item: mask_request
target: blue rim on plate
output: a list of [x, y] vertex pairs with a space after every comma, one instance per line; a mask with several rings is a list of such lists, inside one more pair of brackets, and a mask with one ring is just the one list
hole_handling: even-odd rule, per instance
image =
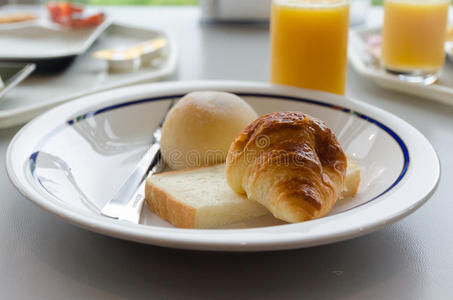
[[[326, 107], [356, 116], [379, 127], [392, 137], [400, 147], [404, 159], [402, 169], [396, 180], [386, 189], [378, 195], [362, 203], [341, 212], [339, 213], [343, 213], [356, 208], [367, 204], [381, 197], [392, 189], [403, 179], [407, 172], [409, 166], [410, 160], [408, 148], [399, 135], [386, 125], [368, 116], [348, 108], [320, 101], [303, 98], [271, 94], [251, 93], [235, 93], [236, 95], [244, 97], [258, 97], [279, 99], [302, 102]], [[47, 141], [50, 138], [63, 129], [93, 116], [124, 107], [151, 102], [183, 97], [185, 95], [180, 94], [174, 95], [154, 97], [130, 101], [105, 107], [100, 109], [83, 114], [69, 120], [53, 129], [45, 136], [41, 139], [30, 156], [29, 161], [29, 167], [34, 179], [38, 182], [39, 186], [58, 200], [61, 200], [50, 192], [41, 182], [35, 173], [37, 160], [40, 150]]]

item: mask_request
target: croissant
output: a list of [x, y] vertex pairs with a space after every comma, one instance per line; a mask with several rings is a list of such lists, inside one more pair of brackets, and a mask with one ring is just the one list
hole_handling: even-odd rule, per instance
[[230, 146], [226, 162], [226, 176], [229, 186], [236, 192], [241, 194], [245, 193], [249, 199], [255, 200], [265, 206], [275, 217], [288, 222], [299, 222], [325, 216], [331, 210], [344, 186], [347, 164], [347, 158], [333, 132], [328, 128], [324, 122], [300, 112], [275, 112], [260, 117], [245, 128]]

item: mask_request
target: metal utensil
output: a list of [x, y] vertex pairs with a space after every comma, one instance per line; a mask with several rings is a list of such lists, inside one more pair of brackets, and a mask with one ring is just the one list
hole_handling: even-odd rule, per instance
[[173, 99], [167, 110], [167, 112], [156, 129], [153, 134], [153, 141], [150, 147], [141, 159], [135, 169], [121, 187], [117, 193], [101, 210], [101, 214], [105, 216], [121, 220], [137, 223], [139, 222], [144, 199], [144, 192], [145, 180], [147, 176], [161, 171], [164, 167], [164, 163], [161, 157], [160, 149], [161, 133], [161, 129], [166, 116], [175, 103]]
[[0, 98], [2, 98], [5, 94], [16, 86], [31, 74], [35, 69], [37, 65], [30, 63], [18, 63], [2, 62], [0, 65], [0, 82], [4, 81], [3, 85], [0, 84]]

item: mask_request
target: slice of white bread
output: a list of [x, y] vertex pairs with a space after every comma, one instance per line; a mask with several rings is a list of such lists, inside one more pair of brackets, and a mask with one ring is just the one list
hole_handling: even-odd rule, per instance
[[257, 202], [247, 199], [245, 195], [236, 194], [228, 185], [226, 181], [225, 170], [225, 164], [220, 164], [215, 166], [203, 167], [193, 169], [173, 171], [158, 174], [151, 176], [147, 179], [145, 191], [145, 198], [149, 207], [159, 216], [166, 220], [177, 227], [186, 228], [214, 228], [222, 225], [229, 224], [268, 214], [267, 209]]
[[352, 197], [355, 196], [358, 190], [360, 182], [361, 176], [361, 171], [356, 162], [347, 157], [347, 166], [345, 183], [343, 191], [341, 193], [340, 198]]
[[[214, 228], [224, 225], [243, 221], [268, 214], [268, 210], [260, 204], [234, 192], [227, 183], [223, 164], [213, 166], [184, 170], [173, 171], [157, 174], [149, 177], [146, 182], [145, 197], [148, 205], [156, 214], [177, 227], [186, 228]], [[341, 195], [341, 198], [353, 196], [356, 194], [360, 180], [360, 170], [355, 162], [348, 159], [348, 165], [345, 188]]]

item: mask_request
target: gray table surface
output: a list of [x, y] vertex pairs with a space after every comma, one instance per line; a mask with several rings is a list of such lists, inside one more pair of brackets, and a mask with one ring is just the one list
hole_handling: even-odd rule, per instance
[[[453, 172], [453, 108], [381, 89], [349, 69], [347, 95], [390, 111], [414, 125], [431, 141], [438, 152], [442, 166], [442, 178], [436, 193], [421, 209], [403, 220], [373, 234], [332, 245], [289, 251], [261, 253], [215, 253], [174, 250], [138, 244], [106, 237], [74, 227], [41, 210], [19, 194], [8, 180], [3, 158], [0, 162], [0, 299], [216, 299], [453, 299], [453, 203], [452, 194]], [[173, 30], [179, 38], [181, 45], [180, 67], [176, 78], [182, 80], [209, 79], [223, 79], [267, 81], [269, 70], [269, 38], [267, 26], [258, 25], [214, 25], [200, 24], [198, 10], [194, 8], [142, 8], [123, 7], [109, 9], [115, 19], [125, 22]], [[0, 155], [4, 157], [8, 144], [19, 128], [0, 130]], [[367, 22], [379, 22], [380, 11], [373, 10]]]

